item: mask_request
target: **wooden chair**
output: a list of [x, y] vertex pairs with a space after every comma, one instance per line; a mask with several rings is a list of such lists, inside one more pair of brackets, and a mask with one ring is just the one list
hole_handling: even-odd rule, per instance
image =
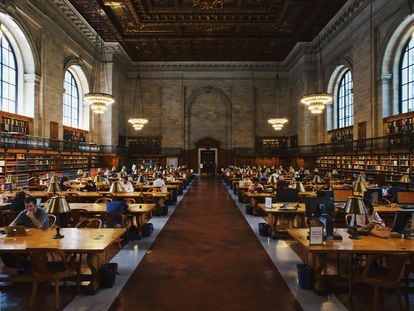
[[400, 310], [405, 310], [401, 298], [400, 281], [400, 276], [405, 263], [408, 258], [408, 254], [378, 254], [376, 255], [372, 255], [368, 257], [365, 267], [357, 267], [350, 273], [348, 278], [349, 294], [350, 299], [352, 299], [352, 283], [357, 282], [368, 284], [374, 287], [373, 304], [373, 310], [378, 310], [379, 288], [395, 288], [397, 296], [398, 303]]
[[75, 227], [78, 222], [84, 218], [87, 218], [88, 216], [88, 211], [85, 209], [71, 209], [70, 212], [68, 227]]
[[52, 228], [54, 228], [56, 224], [56, 216], [53, 214], [48, 214], [49, 227]]
[[80, 220], [79, 221], [75, 226], [77, 228], [101, 228], [102, 226], [102, 220], [94, 217], [95, 218], [84, 218]]
[[96, 198], [95, 203], [103, 203], [112, 202], [112, 198], [108, 197], [102, 197], [97, 199]]
[[78, 193], [72, 192], [67, 192], [65, 195], [65, 197], [68, 203], [80, 203], [80, 195]]
[[77, 291], [80, 285], [78, 270], [74, 261], [68, 260], [66, 254], [58, 249], [44, 248], [37, 248], [33, 249], [29, 248], [27, 251], [31, 261], [33, 276], [33, 282], [32, 293], [30, 303], [30, 307], [32, 307], [34, 303], [37, 292], [38, 284], [40, 282], [55, 282], [55, 291], [56, 307], [58, 310], [60, 297], [59, 292], [59, 281], [66, 277], [74, 275], [76, 276]]
[[126, 198], [122, 199], [128, 204], [132, 204], [136, 203], [136, 200], [133, 198]]

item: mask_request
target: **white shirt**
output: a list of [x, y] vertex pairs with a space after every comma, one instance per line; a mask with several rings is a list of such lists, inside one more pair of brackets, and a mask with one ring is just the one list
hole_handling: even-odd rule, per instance
[[163, 179], [159, 178], [158, 178], [153, 182], [153, 186], [156, 187], [164, 187], [165, 185], [165, 181]]
[[126, 192], [134, 192], [134, 188], [131, 182], [129, 181], [125, 183], [123, 181], [121, 184], [125, 191]]

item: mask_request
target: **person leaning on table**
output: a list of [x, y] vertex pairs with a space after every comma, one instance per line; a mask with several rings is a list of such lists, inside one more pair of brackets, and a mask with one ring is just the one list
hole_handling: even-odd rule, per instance
[[18, 215], [10, 224], [10, 226], [15, 226], [22, 225], [28, 228], [41, 228], [45, 229], [49, 228], [49, 224], [48, 215], [44, 209], [37, 207], [37, 203], [35, 198], [31, 196], [26, 196], [24, 200], [25, 206], [25, 210], [21, 211]]

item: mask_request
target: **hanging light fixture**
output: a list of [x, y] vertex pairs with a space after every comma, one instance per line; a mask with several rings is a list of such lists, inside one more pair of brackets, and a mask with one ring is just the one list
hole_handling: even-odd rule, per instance
[[96, 54], [94, 58], [92, 71], [91, 88], [91, 92], [84, 95], [85, 102], [89, 104], [92, 112], [99, 114], [103, 114], [107, 110], [109, 106], [115, 102], [114, 97], [108, 93], [96, 91], [102, 88], [100, 76], [103, 73], [104, 77], [105, 88], [109, 85], [106, 65], [104, 51], [104, 44], [103, 40], [100, 35], [101, 27], [101, 15], [104, 14], [104, 10], [99, 10], [98, 13], [100, 17], [98, 27], [96, 33], [96, 39], [95, 43], [96, 49]]
[[[143, 115], [143, 111], [142, 94], [141, 81], [139, 73], [138, 72], [135, 85], [135, 89], [134, 102], [138, 103], [140, 114], [142, 117]], [[140, 117], [141, 118], [131, 118], [127, 121], [131, 123], [134, 128], [134, 129], [138, 131], [143, 129], [144, 125], [148, 123], [148, 121], [146, 118]], [[138, 89], [139, 87], [139, 98], [137, 95]]]
[[[278, 131], [282, 129], [286, 122], [287, 124], [288, 120], [288, 119], [283, 117], [275, 117], [277, 118], [272, 118], [268, 119], [268, 123], [269, 123], [273, 126], [274, 130]], [[277, 107], [277, 110], [278, 110], [276, 114], [278, 116], [280, 115], [279, 107], [276, 102], [276, 94], [275, 95], [274, 93], [275, 102], [273, 106], [273, 109], [276, 109], [275, 107]], [[276, 78], [275, 93], [278, 88], [279, 84], [279, 74], [277, 74]], [[274, 111], [273, 113], [272, 111], [272, 115], [275, 115]]]
[[[328, 103], [332, 101], [332, 97], [331, 94], [324, 92], [315, 92], [317, 93], [312, 93], [304, 95], [301, 99], [301, 103], [307, 105], [309, 110], [313, 114], [320, 114], [324, 111], [325, 107]], [[318, 38], [317, 45], [318, 49], [317, 53], [318, 57], [318, 75], [320, 87], [323, 82], [323, 68], [322, 59], [321, 46], [319, 40], [319, 36]]]

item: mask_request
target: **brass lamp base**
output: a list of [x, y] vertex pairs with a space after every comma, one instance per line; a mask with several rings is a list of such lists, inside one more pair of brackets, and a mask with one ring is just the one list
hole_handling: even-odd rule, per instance
[[56, 227], [56, 234], [52, 236], [52, 239], [59, 239], [64, 238], [64, 235], [60, 234], [60, 227]]

